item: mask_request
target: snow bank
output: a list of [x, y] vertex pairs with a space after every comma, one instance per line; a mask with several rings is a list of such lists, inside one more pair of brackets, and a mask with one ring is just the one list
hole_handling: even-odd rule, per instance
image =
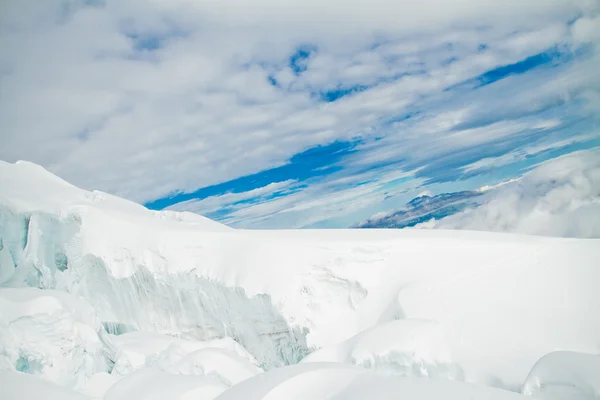
[[108, 390], [111, 387], [117, 382], [119, 381], [121, 377], [117, 375], [113, 375], [106, 372], [100, 372], [93, 375], [88, 379], [84, 388], [79, 391], [91, 397], [99, 399], [103, 399], [105, 394]]
[[439, 377], [453, 380], [462, 378], [462, 372], [459, 366], [454, 364], [443, 331], [439, 325], [432, 321], [409, 319], [403, 319], [380, 324], [341, 343], [318, 350], [306, 357], [302, 362], [332, 362], [349, 363], [387, 373], [403, 376]]
[[3, 188], [0, 198], [0, 283], [9, 286], [29, 286], [64, 290], [85, 298], [95, 307], [106, 326], [157, 332], [201, 340], [226, 337], [233, 337], [253, 352], [263, 367], [272, 367], [298, 361], [308, 352], [302, 329], [291, 327], [275, 306], [267, 292], [256, 290], [249, 296], [243, 286], [223, 277], [222, 272], [234, 279], [237, 274], [227, 260], [228, 248], [234, 238], [226, 234], [234, 230], [199, 216], [169, 212], [152, 212], [139, 205], [104, 194], [82, 191], [30, 163], [0, 164], [0, 180]]
[[0, 397], [4, 400], [39, 399], [48, 400], [90, 400], [92, 398], [78, 392], [70, 390], [46, 381], [25, 373], [13, 371], [0, 370]]
[[189, 374], [211, 376], [216, 378], [228, 386], [233, 386], [262, 372], [262, 370], [252, 363], [246, 358], [238, 355], [226, 349], [220, 348], [210, 347], [193, 352], [182, 359], [175, 365], [174, 371], [181, 374]]
[[206, 341], [197, 341], [180, 339], [171, 336], [141, 332], [134, 332], [114, 337], [116, 352], [113, 374], [120, 375], [126, 375], [136, 370], [147, 367], [156, 367], [166, 372], [180, 374], [213, 375], [226, 384], [231, 385], [262, 371], [257, 365], [256, 359], [238, 343], [231, 338], [217, 339]]
[[485, 204], [438, 220], [431, 220], [416, 226], [420, 228], [467, 229], [522, 233], [555, 236], [600, 238], [600, 150], [594, 149], [574, 153], [546, 162], [523, 176], [521, 180], [509, 183], [485, 195]]
[[541, 358], [532, 369], [523, 386], [522, 393], [529, 396], [540, 397], [551, 400], [593, 400], [600, 399], [600, 355], [595, 355], [564, 351], [549, 353]]
[[86, 379], [95, 373], [110, 370], [111, 347], [93, 308], [82, 300], [64, 292], [31, 288], [21, 289], [0, 289], [0, 356], [4, 368], [33, 374], [66, 386], [81, 388], [85, 385]]
[[105, 393], [104, 400], [129, 400], [133, 399], [156, 400], [163, 400], [167, 399], [178, 400], [212, 400], [227, 389], [228, 387], [222, 383], [214, 379], [190, 375], [177, 375], [171, 374], [152, 368], [146, 368], [135, 372], [121, 379]]
[[217, 400], [234, 400], [241, 399], [250, 400], [337, 399], [341, 400], [386, 399], [399, 399], [404, 398], [418, 400], [446, 399], [451, 400], [467, 399], [474, 400], [522, 400], [526, 397], [519, 394], [502, 390], [443, 380], [400, 377], [384, 375], [348, 365], [333, 363], [307, 363], [272, 370], [245, 381], [228, 390], [218, 397]]
[[60, 215], [71, 209], [103, 209], [108, 215], [112, 212], [121, 212], [126, 220], [141, 222], [146, 226], [150, 225], [154, 228], [168, 229], [169, 227], [186, 228], [207, 231], [228, 231], [233, 230], [224, 225], [199, 215], [187, 212], [151, 211], [136, 203], [99, 191], [88, 191], [82, 190], [59, 178], [38, 165], [24, 161], [18, 161], [12, 164], [0, 160], [0, 185], [2, 189], [0, 197], [3, 203], [20, 212], [41, 212], [52, 215]]

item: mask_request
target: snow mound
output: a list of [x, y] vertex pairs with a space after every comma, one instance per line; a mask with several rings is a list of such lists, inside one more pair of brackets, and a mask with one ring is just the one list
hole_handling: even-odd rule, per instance
[[461, 368], [453, 364], [451, 355], [445, 339], [445, 335], [441, 327], [436, 322], [432, 321], [413, 319], [404, 319], [380, 324], [345, 341], [316, 351], [306, 357], [302, 362], [332, 362], [349, 363], [387, 373], [403, 376], [414, 376], [437, 377], [455, 380], [463, 378]]
[[4, 368], [37, 375], [65, 386], [82, 388], [85, 384], [87, 378], [97, 372], [108, 371], [110, 367], [111, 347], [93, 308], [82, 300], [64, 292], [31, 288], [20, 289], [0, 289], [0, 356]]
[[45, 400], [90, 400], [92, 398], [78, 392], [71, 390], [65, 388], [22, 372], [0, 370], [0, 397], [4, 400], [42, 399]]
[[463, 369], [466, 381], [519, 390], [527, 375], [537, 360], [546, 354], [559, 349], [590, 353], [598, 352], [600, 332], [600, 304], [597, 287], [600, 280], [600, 267], [595, 253], [600, 250], [597, 241], [575, 240], [542, 243], [532, 249], [514, 245], [505, 258], [494, 259], [482, 258], [480, 268], [462, 272], [446, 280], [418, 284], [407, 287], [399, 293], [398, 299], [406, 318], [423, 318], [436, 321], [444, 328], [453, 359]]
[[[204, 364], [199, 350], [221, 350], [228, 355], [230, 363], [234, 358], [243, 361], [254, 368], [255, 373], [261, 370], [255, 366], [257, 360], [239, 344], [230, 338], [201, 341], [187, 340], [165, 335], [142, 332], [133, 332], [114, 337], [114, 342], [116, 349], [115, 363], [113, 373], [117, 375], [126, 375], [136, 370], [152, 366], [167, 372], [192, 374], [196, 372], [204, 373], [204, 366], [209, 373], [216, 370], [206, 359]], [[225, 355], [216, 361], [220, 362], [227, 362]], [[198, 360], [195, 355], [199, 355]]]
[[240, 382], [260, 373], [263, 371], [245, 358], [238, 355], [227, 349], [211, 347], [195, 351], [181, 359], [175, 366], [174, 373], [213, 376], [228, 386], [234, 386]]
[[128, 375], [120, 380], [109, 389], [104, 396], [104, 400], [129, 400], [133, 399], [156, 400], [212, 400], [227, 389], [227, 386], [215, 379], [190, 375], [179, 375], [171, 374], [152, 368], [144, 368]]
[[523, 386], [522, 393], [529, 396], [540, 397], [550, 400], [595, 400], [600, 399], [600, 355], [596, 355], [565, 351], [558, 351], [546, 355], [539, 360], [532, 369]]
[[105, 394], [115, 383], [119, 381], [121, 377], [117, 375], [106, 373], [108, 372], [100, 372], [93, 375], [87, 380], [85, 388], [79, 391], [85, 394], [94, 398], [103, 399]]
[[0, 194], [0, 203], [8, 204], [18, 212], [43, 212], [49, 214], [66, 214], [77, 208], [81, 211], [88, 209], [101, 209], [106, 211], [121, 212], [128, 220], [141, 221], [161, 228], [185, 227], [208, 231], [230, 231], [231, 228], [199, 215], [187, 212], [157, 211], [151, 211], [136, 203], [99, 191], [85, 191], [74, 186], [49, 172], [39, 165], [24, 161], [18, 161], [12, 164], [0, 160], [0, 186], [2, 190]]
[[249, 379], [224, 392], [216, 400], [235, 400], [239, 399], [252, 400], [336, 399], [340, 400], [393, 399], [429, 400], [438, 399], [460, 400], [464, 399], [477, 400], [525, 400], [524, 396], [508, 391], [443, 380], [390, 376], [377, 373], [353, 366], [336, 363], [305, 363], [272, 370]]

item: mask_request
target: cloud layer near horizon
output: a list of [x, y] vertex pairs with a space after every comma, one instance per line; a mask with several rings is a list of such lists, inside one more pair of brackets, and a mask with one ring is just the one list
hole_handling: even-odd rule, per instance
[[577, 152], [545, 163], [523, 176], [521, 180], [503, 186], [490, 193], [486, 202], [481, 206], [461, 212], [437, 221], [433, 220], [419, 225], [416, 228], [464, 229], [494, 231], [569, 237], [600, 238], [600, 150]]

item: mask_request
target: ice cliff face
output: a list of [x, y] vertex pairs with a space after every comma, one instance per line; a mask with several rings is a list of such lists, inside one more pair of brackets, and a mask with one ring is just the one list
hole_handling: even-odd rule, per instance
[[[56, 216], [41, 212], [19, 212], [3, 206], [0, 210], [0, 285], [11, 287], [28, 287], [63, 290], [88, 300], [98, 312], [106, 330], [112, 333], [130, 330], [139, 330], [170, 334], [185, 338], [204, 340], [227, 337], [232, 337], [255, 354], [260, 364], [267, 368], [296, 362], [309, 352], [302, 329], [289, 327], [267, 294], [259, 294], [249, 297], [241, 287], [229, 287], [215, 280], [199, 276], [193, 271], [170, 273], [168, 269], [152, 272], [143, 262], [131, 267], [133, 273], [118, 277], [114, 275], [102, 256], [83, 252], [81, 245], [82, 216], [75, 213]], [[117, 249], [116, 256], [123, 262], [133, 263], [126, 248]], [[148, 262], [153, 266], [155, 254], [148, 250]]]
[[[254, 354], [259, 365], [270, 368], [296, 362], [308, 353], [304, 330], [290, 327], [267, 294], [247, 295], [242, 287], [228, 286], [207, 276], [200, 276], [188, 265], [172, 265], [161, 254], [159, 240], [155, 249], [148, 245], [136, 248], [115, 240], [109, 240], [111, 244], [100, 243], [101, 250], [85, 248], [96, 235], [118, 236], [131, 222], [121, 223], [108, 212], [106, 218], [94, 207], [98, 204], [117, 210], [116, 214], [134, 212], [134, 217], [148, 220], [151, 227], [199, 228], [204, 232], [225, 232], [230, 229], [198, 216], [168, 212], [155, 213], [136, 205], [104, 194], [83, 192], [57, 179], [38, 167], [27, 163], [1, 166], [21, 172], [24, 191], [4, 192], [0, 202], [0, 287], [52, 289], [33, 293], [18, 306], [35, 313], [27, 317], [29, 324], [47, 324], [51, 333], [47, 341], [64, 341], [75, 347], [61, 355], [73, 361], [62, 372], [80, 379], [103, 370], [109, 371], [115, 354], [85, 345], [80, 337], [67, 334], [76, 322], [58, 305], [48, 312], [53, 316], [47, 321], [45, 313], [35, 314], [36, 305], [57, 301], [49, 293], [72, 293], [74, 300], [85, 299], [97, 315], [93, 325], [97, 342], [104, 333], [119, 334], [131, 331], [157, 332], [197, 340], [231, 337]], [[3, 323], [11, 330], [2, 331], [3, 362], [16, 370], [51, 375], [58, 356], [44, 353], [34, 354], [30, 340], [17, 340], [25, 330], [36, 331], [17, 317], [14, 321], [5, 316]], [[39, 190], [41, 208], [17, 200], [35, 184], [42, 186]], [[103, 366], [81, 359], [76, 352], [96, 355], [105, 362]], [[2, 188], [14, 188], [14, 174], [2, 176]], [[53, 201], [44, 201], [44, 189], [50, 197], [66, 190], [68, 196], [55, 196]], [[196, 265], [213, 261], [200, 258], [190, 260]], [[140, 226], [127, 233], [132, 236], [149, 226]], [[69, 191], [74, 192], [77, 202], [69, 203]], [[11, 299], [4, 301], [3, 306], [8, 309], [12, 307]]]

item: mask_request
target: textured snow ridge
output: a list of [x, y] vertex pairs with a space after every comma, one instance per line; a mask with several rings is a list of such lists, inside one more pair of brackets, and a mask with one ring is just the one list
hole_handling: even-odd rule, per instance
[[452, 380], [464, 380], [461, 367], [453, 363], [449, 348], [445, 342], [444, 332], [438, 324], [432, 321], [409, 319], [403, 319], [395, 321], [383, 323], [365, 331], [343, 342], [316, 351], [304, 358], [301, 362], [332, 362], [347, 363], [389, 374], [404, 376], [414, 376], [444, 378]]
[[166, 335], [133, 332], [113, 338], [117, 349], [115, 365], [113, 371], [113, 375], [126, 375], [136, 370], [147, 367], [155, 367], [167, 372], [180, 374], [211, 375], [230, 386], [242, 380], [262, 371], [257, 365], [256, 359], [238, 343], [232, 339], [228, 338], [205, 341], [197, 341], [181, 339]]
[[[142, 330], [172, 334], [193, 339], [207, 340], [215, 338], [233, 337], [254, 353], [264, 367], [272, 367], [299, 361], [308, 351], [304, 334], [299, 328], [290, 328], [267, 294], [258, 294], [249, 298], [241, 287], [228, 287], [217, 281], [200, 277], [194, 271], [173, 273], [166, 271], [151, 272], [143, 263], [137, 265], [130, 275], [115, 277], [112, 272], [119, 267], [108, 268], [106, 258], [82, 252], [81, 216], [71, 214], [57, 217], [41, 213], [19, 213], [0, 207], [0, 241], [3, 245], [0, 251], [0, 277], [4, 278], [0, 284], [8, 286], [29, 286], [67, 290], [86, 299], [96, 308], [108, 331], [118, 333], [123, 330]], [[116, 256], [122, 262], [122, 254], [128, 255], [126, 249], [117, 249]], [[148, 264], [155, 266], [153, 255], [149, 249]]]
[[92, 398], [77, 392], [46, 381], [25, 373], [14, 371], [8, 371], [0, 369], [0, 395], [3, 400], [43, 399], [46, 400], [91, 400]]
[[549, 353], [541, 358], [532, 369], [523, 387], [522, 393], [530, 396], [556, 400], [567, 400], [571, 399], [584, 400], [595, 400], [600, 399], [600, 355], [595, 355], [564, 351]]

